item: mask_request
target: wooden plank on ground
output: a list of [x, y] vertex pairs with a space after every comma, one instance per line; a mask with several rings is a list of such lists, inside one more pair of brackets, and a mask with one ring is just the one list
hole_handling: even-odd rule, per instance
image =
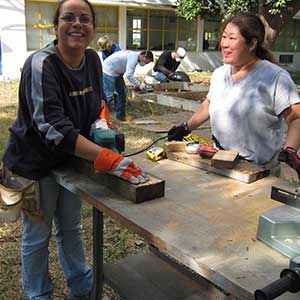
[[190, 154], [183, 152], [168, 152], [167, 155], [168, 159], [183, 163], [197, 168], [212, 172], [231, 178], [235, 179], [239, 181], [247, 183], [251, 183], [269, 175], [270, 174], [270, 170], [258, 165], [254, 163], [243, 160], [238, 160], [238, 161], [233, 169], [218, 169], [212, 166], [210, 160], [202, 158], [197, 154]]
[[95, 173], [92, 162], [77, 158], [73, 158], [68, 164], [69, 167], [74, 169], [82, 174], [84, 174], [98, 183], [107, 187], [111, 189], [116, 193], [131, 201], [135, 203], [139, 203], [150, 200], [158, 198], [163, 197], [165, 192], [165, 181], [157, 177], [150, 174], [146, 174], [149, 176], [150, 180], [145, 183], [137, 184], [139, 185], [132, 184], [120, 178], [110, 174], [104, 173]]
[[154, 91], [173, 90], [190, 90], [193, 84], [188, 82], [171, 81], [166, 83], [153, 84], [152, 86], [154, 90]]
[[233, 169], [238, 160], [238, 155], [240, 154], [236, 151], [224, 150], [218, 150], [218, 151], [211, 159], [211, 166], [215, 168], [222, 169]]

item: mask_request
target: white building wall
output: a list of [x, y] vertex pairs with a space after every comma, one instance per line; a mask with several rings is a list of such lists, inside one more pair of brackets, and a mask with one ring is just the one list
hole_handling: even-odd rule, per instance
[[3, 74], [0, 78], [5, 79], [15, 78], [20, 76], [20, 69], [28, 55], [26, 45], [25, 11], [25, 5], [24, 0], [16, 0], [4, 1], [2, 0], [0, 10], [1, 8], [0, 29], [1, 40], [2, 54], [2, 70]]
[[127, 20], [126, 22], [127, 17], [126, 10], [126, 6], [120, 6], [119, 9], [119, 40], [118, 42], [121, 48], [124, 49], [126, 48], [127, 24]]

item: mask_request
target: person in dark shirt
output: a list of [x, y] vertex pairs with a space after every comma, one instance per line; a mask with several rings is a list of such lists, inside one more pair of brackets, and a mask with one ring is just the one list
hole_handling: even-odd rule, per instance
[[47, 47], [36, 52], [27, 59], [23, 68], [20, 83], [18, 117], [10, 129], [10, 137], [2, 160], [5, 170], [2, 176], [7, 173], [6, 169], [15, 176], [20, 176], [33, 180], [38, 196], [32, 198], [32, 205], [36, 205], [37, 219], [23, 211], [22, 217], [23, 225], [22, 248], [22, 268], [23, 286], [26, 300], [52, 300], [53, 287], [48, 268], [49, 244], [53, 221], [55, 226], [55, 234], [60, 262], [73, 300], [88, 300], [93, 281], [92, 271], [86, 263], [81, 234], [81, 201], [78, 195], [73, 194], [58, 184], [49, 174], [51, 170], [60, 166], [70, 158], [75, 156], [94, 162], [94, 169], [99, 172], [107, 172], [134, 183], [145, 182], [147, 179], [131, 160], [119, 154], [95, 144], [90, 138], [90, 130], [99, 117], [105, 101], [102, 83], [102, 67], [98, 54], [92, 48], [87, 48], [95, 35], [95, 15], [91, 4], [86, 0], [64, 0], [59, 2], [53, 22], [57, 39]]
[[162, 82], [168, 82], [170, 77], [172, 77], [179, 66], [181, 62], [181, 60], [185, 58], [186, 53], [185, 49], [181, 47], [177, 47], [179, 48], [175, 51], [171, 52], [172, 51], [166, 51], [161, 54], [155, 65], [153, 69], [152, 75], [157, 81]]

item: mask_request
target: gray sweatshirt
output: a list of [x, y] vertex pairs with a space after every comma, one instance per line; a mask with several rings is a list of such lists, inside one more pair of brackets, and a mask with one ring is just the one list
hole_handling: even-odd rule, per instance
[[103, 63], [103, 73], [113, 77], [118, 77], [121, 75], [125, 75], [125, 76], [134, 86], [138, 86], [138, 87], [142, 84], [134, 77], [134, 73], [137, 63], [138, 65], [138, 59], [139, 53], [133, 51], [127, 50], [123, 50], [116, 52], [109, 56]]

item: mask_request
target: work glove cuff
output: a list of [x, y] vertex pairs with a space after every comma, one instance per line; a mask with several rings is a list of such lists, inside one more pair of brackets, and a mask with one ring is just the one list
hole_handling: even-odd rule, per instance
[[281, 150], [278, 157], [278, 161], [287, 163], [289, 166], [296, 170], [299, 175], [300, 173], [300, 158], [297, 154], [297, 152], [294, 148], [290, 147], [286, 147], [285, 149]]
[[109, 149], [105, 148], [98, 153], [97, 157], [94, 162], [94, 169], [99, 172], [107, 172], [113, 170], [116, 164], [118, 164], [123, 158], [123, 156]]
[[96, 171], [101, 172], [107, 172], [123, 179], [130, 182], [130, 183], [135, 184], [143, 183], [149, 180], [148, 176], [142, 172], [142, 170], [135, 166], [132, 160], [114, 152], [109, 149], [105, 148], [99, 152], [94, 162], [94, 167]]
[[170, 141], [174, 140], [177, 141], [181, 141], [183, 137], [187, 135], [191, 132], [188, 126], [188, 124], [187, 122], [183, 122], [178, 126], [174, 126], [169, 130], [168, 135], [168, 140]]
[[188, 135], [191, 131], [189, 128], [188, 123], [186, 120], [185, 122], [181, 123], [180, 127], [181, 125], [183, 127], [186, 134], [184, 135]]

